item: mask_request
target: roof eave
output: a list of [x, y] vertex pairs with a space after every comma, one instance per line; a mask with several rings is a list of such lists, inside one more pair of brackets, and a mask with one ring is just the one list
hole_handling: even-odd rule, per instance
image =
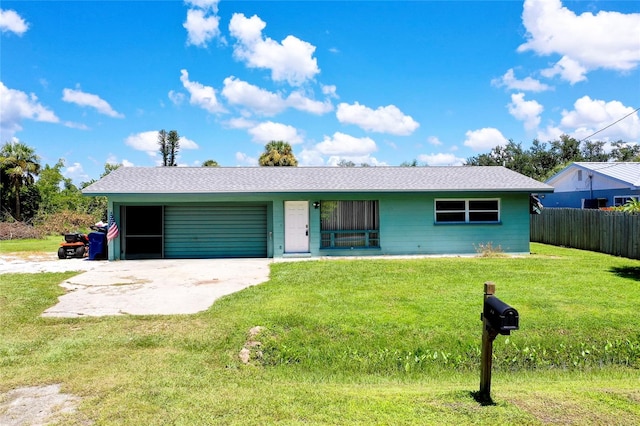
[[235, 195], [258, 194], [294, 194], [311, 193], [315, 194], [334, 193], [433, 193], [450, 192], [454, 193], [471, 192], [496, 192], [519, 193], [551, 193], [555, 191], [552, 186], [547, 188], [451, 188], [429, 189], [390, 189], [386, 188], [372, 189], [306, 189], [278, 191], [261, 191], [257, 190], [237, 191], [208, 191], [204, 192], [200, 191], [188, 192], [154, 191], [119, 191], [115, 192], [97, 191], [81, 191], [84, 196], [105, 196], [142, 194], [147, 195], [179, 195], [183, 194], [196, 195], [210, 195], [214, 194]]

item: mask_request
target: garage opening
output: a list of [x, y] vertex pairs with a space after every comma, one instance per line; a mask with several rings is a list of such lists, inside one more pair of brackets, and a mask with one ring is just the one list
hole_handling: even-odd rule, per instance
[[124, 238], [122, 250], [124, 259], [155, 259], [163, 257], [163, 227], [164, 217], [163, 206], [125, 206], [123, 209], [123, 218]]

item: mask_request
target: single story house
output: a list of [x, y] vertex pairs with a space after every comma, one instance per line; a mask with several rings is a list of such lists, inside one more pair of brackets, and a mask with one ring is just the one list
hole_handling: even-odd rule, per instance
[[543, 195], [542, 203], [546, 207], [585, 208], [597, 208], [623, 205], [632, 198], [640, 199], [640, 162], [576, 162], [571, 164], [545, 182], [555, 188], [554, 194]]
[[108, 210], [118, 226], [119, 236], [108, 243], [108, 259], [254, 257], [277, 257], [350, 255], [472, 254], [482, 244], [490, 243], [508, 253], [529, 253], [530, 194], [553, 192], [552, 187], [502, 167], [245, 167], [229, 168], [207, 167], [121, 167], [83, 190], [84, 195], [108, 197]]

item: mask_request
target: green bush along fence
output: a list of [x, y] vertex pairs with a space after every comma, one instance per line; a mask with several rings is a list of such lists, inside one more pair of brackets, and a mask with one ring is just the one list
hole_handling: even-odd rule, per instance
[[614, 211], [562, 208], [549, 208], [543, 210], [541, 214], [531, 214], [531, 241], [599, 252], [635, 259], [640, 259], [640, 215]]

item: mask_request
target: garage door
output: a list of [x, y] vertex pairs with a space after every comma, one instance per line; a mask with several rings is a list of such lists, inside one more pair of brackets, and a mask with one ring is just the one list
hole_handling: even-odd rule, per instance
[[165, 206], [165, 248], [164, 252], [165, 258], [258, 258], [267, 256], [267, 222], [266, 205], [244, 204], [221, 204], [219, 205], [191, 206]]

